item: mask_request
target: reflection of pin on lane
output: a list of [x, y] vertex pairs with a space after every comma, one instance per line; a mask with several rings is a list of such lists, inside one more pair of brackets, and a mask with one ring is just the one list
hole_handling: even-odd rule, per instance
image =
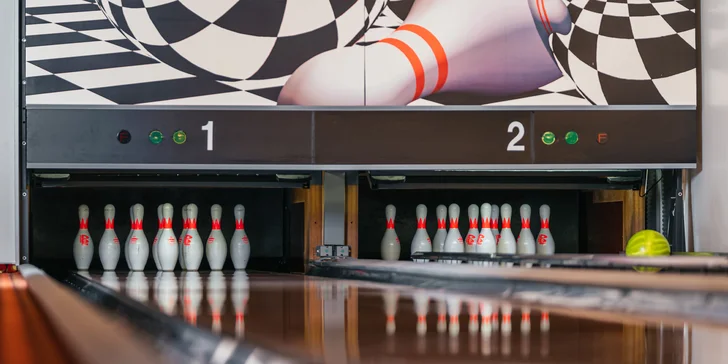
[[383, 293], [383, 297], [385, 309], [386, 319], [386, 331], [388, 335], [394, 334], [396, 330], [395, 318], [397, 310], [397, 304], [399, 299], [399, 295], [397, 291], [393, 290], [388, 290]]
[[561, 0], [533, 0], [523, 1], [501, 0], [482, 1], [462, 0], [436, 1], [416, 0], [402, 26], [388, 37], [363, 49], [359, 47], [349, 47], [332, 50], [316, 56], [297, 69], [286, 83], [278, 99], [279, 104], [319, 105], [406, 105], [412, 101], [440, 91], [474, 92], [483, 94], [504, 96], [532, 90], [549, 83], [562, 76], [548, 44], [548, 36], [553, 33], [567, 34], [571, 28], [571, 20], [566, 7]]

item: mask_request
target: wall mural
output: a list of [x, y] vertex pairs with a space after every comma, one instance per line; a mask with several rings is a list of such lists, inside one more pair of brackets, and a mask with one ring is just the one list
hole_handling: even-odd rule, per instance
[[27, 104], [244, 106], [248, 105], [377, 106], [494, 105], [503, 106], [644, 105], [696, 105], [696, 0], [233, 0], [25, 0]]

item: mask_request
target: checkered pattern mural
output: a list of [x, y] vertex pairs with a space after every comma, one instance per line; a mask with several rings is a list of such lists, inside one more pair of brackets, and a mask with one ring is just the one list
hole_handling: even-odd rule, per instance
[[[26, 0], [26, 71], [28, 104], [135, 105], [275, 105], [282, 87], [295, 69], [308, 59], [324, 51], [343, 46], [364, 47], [389, 35], [402, 24], [415, 0], [274, 0], [261, 7], [248, 0], [97, 0]], [[551, 48], [565, 76], [550, 84], [524, 94], [502, 98], [462, 93], [439, 93], [414, 101], [410, 105], [502, 105], [506, 106], [655, 104], [692, 105], [696, 103], [695, 0], [562, 0], [567, 4], [574, 26], [571, 34], [551, 36]], [[316, 14], [303, 21], [291, 14]], [[220, 41], [231, 46], [219, 49]]]

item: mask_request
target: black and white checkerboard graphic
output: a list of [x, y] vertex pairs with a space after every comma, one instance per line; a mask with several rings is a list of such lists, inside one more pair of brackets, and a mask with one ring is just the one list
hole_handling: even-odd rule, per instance
[[594, 104], [602, 105], [625, 104], [651, 104], [696, 105], [696, 72], [697, 54], [695, 49], [697, 20], [695, 12], [697, 0], [610, 0], [604, 1], [568, 0], [568, 8], [574, 25], [570, 34], [552, 38], [552, 48], [564, 71], [571, 76], [581, 92]]
[[[132, 38], [128, 38], [117, 29], [93, 0], [26, 0], [26, 50], [27, 104], [65, 104], [188, 105], [192, 106], [213, 105], [227, 106], [264, 105], [275, 105], [279, 93], [289, 75], [264, 74], [240, 81], [230, 79], [223, 81], [199, 75], [200, 69], [186, 69], [178, 64], [173, 67], [158, 60], [160, 56]], [[466, 94], [438, 94], [415, 101], [410, 105], [585, 105], [591, 104], [578, 90], [570, 78], [566, 76], [537, 90], [513, 97], [497, 98]], [[387, 36], [401, 24], [413, 0], [391, 0], [373, 25], [355, 46], [364, 46]], [[684, 83], [682, 92], [695, 94], [695, 80], [690, 83], [675, 73], [676, 80]], [[365, 0], [372, 17], [376, 16], [383, 0]], [[676, 98], [664, 97], [662, 103], [686, 104]], [[638, 98], [616, 103], [646, 104]], [[573, 16], [580, 2], [575, 0], [569, 5]], [[608, 2], [635, 2], [650, 3], [646, 0], [612, 0]], [[679, 33], [686, 42], [690, 37], [690, 33]], [[571, 61], [564, 68], [569, 72], [573, 67]], [[155, 0], [156, 3], [168, 3], [172, 0]], [[592, 90], [580, 85], [585, 94]], [[599, 103], [599, 98], [591, 98], [595, 103]], [[680, 55], [690, 58], [690, 53]], [[571, 72], [576, 78], [581, 74]], [[558, 42], [554, 41], [555, 50]]]

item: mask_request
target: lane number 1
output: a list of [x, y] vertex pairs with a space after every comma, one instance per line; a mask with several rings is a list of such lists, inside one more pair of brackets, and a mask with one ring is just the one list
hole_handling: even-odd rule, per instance
[[212, 151], [213, 149], [213, 121], [208, 121], [205, 125], [200, 128], [204, 131], [206, 131], [207, 137], [207, 151]]
[[517, 145], [523, 138], [525, 133], [525, 129], [523, 124], [519, 121], [512, 121], [508, 127], [508, 133], [511, 134], [517, 129], [516, 135], [512, 138], [507, 147], [507, 151], [511, 152], [514, 151], [525, 151], [525, 145]]

